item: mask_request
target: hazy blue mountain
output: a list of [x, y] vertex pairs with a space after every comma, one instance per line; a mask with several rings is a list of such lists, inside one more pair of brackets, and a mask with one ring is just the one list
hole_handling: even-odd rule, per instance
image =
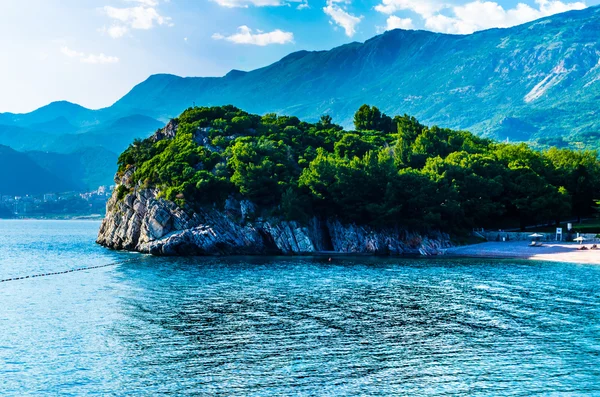
[[60, 116], [56, 118], [48, 121], [46, 121], [32, 124], [28, 126], [29, 129], [37, 131], [42, 132], [53, 134], [65, 134], [74, 133], [80, 128], [72, 124], [71, 124], [65, 116]]
[[51, 121], [61, 117], [65, 119], [70, 123], [78, 127], [84, 127], [96, 124], [98, 117], [98, 112], [67, 101], [56, 101], [31, 112], [23, 114], [5, 113], [0, 113], [0, 124], [16, 125], [23, 126], [30, 126]]
[[46, 133], [31, 130], [27, 128], [10, 125], [0, 125], [0, 145], [5, 145], [19, 151], [28, 150], [41, 150], [45, 149], [47, 145], [53, 138], [53, 136]]
[[111, 151], [121, 153], [134, 138], [144, 138], [150, 135], [157, 129], [165, 125], [164, 123], [146, 116], [134, 114], [114, 120], [109, 120], [90, 128], [75, 128], [63, 115], [50, 121], [25, 127], [16, 125], [0, 125], [0, 143], [11, 147], [17, 150], [40, 150], [67, 153], [86, 147], [101, 146]]
[[112, 178], [116, 170], [117, 154], [100, 147], [80, 149], [73, 153], [65, 154], [37, 151], [19, 152], [0, 144], [0, 166], [3, 171], [0, 174], [0, 195], [31, 195], [56, 192], [75, 191], [91, 191], [102, 185], [114, 185]]
[[[134, 139], [147, 137], [164, 124], [147, 116], [133, 115], [102, 123], [92, 129], [75, 127], [64, 114], [48, 121], [41, 121], [28, 127], [22, 127], [15, 125], [0, 125], [0, 145], [4, 145], [0, 156], [10, 153], [24, 161], [24, 156], [45, 171], [36, 178], [31, 176], [23, 182], [21, 193], [35, 194], [41, 191], [35, 187], [38, 180], [42, 191], [54, 185], [45, 182], [49, 173], [53, 177], [49, 179], [53, 183], [60, 181], [53, 189], [64, 190], [92, 190], [101, 185], [111, 185], [116, 168], [117, 153], [122, 152]], [[18, 182], [12, 181], [9, 186], [18, 187]], [[15, 150], [10, 152], [8, 146]], [[28, 170], [32, 167], [24, 167]]]
[[123, 151], [135, 138], [144, 138], [150, 135], [158, 129], [164, 126], [164, 123], [158, 121], [147, 116], [133, 115], [121, 118], [111, 122], [106, 122], [93, 129], [81, 132], [56, 136], [49, 138], [44, 138], [48, 142], [44, 145], [47, 150], [63, 153], [68, 153], [90, 147], [102, 147], [112, 152], [119, 153]]
[[4, 145], [0, 145], [0, 167], [3, 171], [0, 174], [0, 195], [12, 195], [41, 194], [51, 192], [61, 192], [75, 190], [79, 188], [79, 186], [70, 181], [66, 180], [60, 176], [51, 172], [37, 164], [31, 157], [26, 154], [18, 152]]
[[92, 190], [101, 185], [110, 185], [116, 168], [117, 153], [121, 152], [136, 138], [145, 138], [164, 125], [163, 123], [149, 117], [138, 115], [127, 116], [113, 121], [109, 121], [94, 128], [82, 130], [72, 125], [64, 115], [49, 121], [32, 125], [28, 128], [14, 125], [0, 125], [0, 145], [6, 145], [18, 151], [24, 152], [41, 167], [69, 182], [70, 186], [77, 190]]
[[102, 147], [90, 147], [76, 150], [75, 152], [65, 154], [50, 152], [32, 151], [24, 153], [39, 166], [53, 174], [58, 176], [67, 181], [78, 190], [93, 190], [102, 185], [114, 185], [113, 176], [116, 169], [117, 154]]

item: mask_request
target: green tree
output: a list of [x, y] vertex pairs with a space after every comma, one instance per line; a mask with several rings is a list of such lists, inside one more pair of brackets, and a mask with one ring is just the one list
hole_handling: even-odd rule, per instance
[[355, 129], [359, 131], [366, 130], [372, 130], [387, 133], [392, 132], [392, 119], [388, 116], [380, 112], [378, 108], [374, 106], [372, 107], [366, 104], [361, 106], [354, 116], [354, 123]]

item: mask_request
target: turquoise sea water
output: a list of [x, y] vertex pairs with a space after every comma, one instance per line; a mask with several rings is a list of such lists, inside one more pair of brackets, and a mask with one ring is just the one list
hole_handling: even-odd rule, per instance
[[0, 395], [155, 395], [342, 396], [346, 395], [479, 396], [600, 395], [600, 266], [551, 263], [487, 260], [364, 258], [326, 260], [306, 258], [160, 258], [108, 251], [93, 244], [99, 223], [84, 221], [0, 221], [0, 279], [112, 263], [116, 266], [52, 276], [0, 283]]

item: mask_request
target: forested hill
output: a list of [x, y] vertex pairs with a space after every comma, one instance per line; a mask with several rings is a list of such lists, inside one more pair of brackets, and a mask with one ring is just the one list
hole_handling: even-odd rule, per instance
[[456, 231], [499, 225], [511, 220], [522, 226], [545, 221], [557, 221], [573, 215], [582, 216], [594, 213], [594, 199], [600, 196], [600, 163], [595, 152], [578, 152], [553, 148], [543, 152], [536, 151], [524, 144], [499, 143], [478, 137], [468, 132], [426, 126], [410, 116], [389, 117], [374, 107], [363, 105], [354, 116], [355, 131], [346, 131], [325, 115], [316, 123], [306, 123], [295, 117], [249, 114], [233, 106], [190, 108], [149, 139], [135, 141], [120, 157], [118, 177], [128, 182], [117, 187], [119, 200], [136, 187], [157, 187], [164, 198], [197, 209], [214, 205], [223, 206], [227, 198], [248, 199], [258, 205], [260, 215], [303, 221], [315, 216], [336, 217], [346, 222], [376, 226], [402, 225], [414, 230], [433, 229]]
[[164, 121], [176, 116], [193, 104], [205, 106], [232, 104], [258, 114], [272, 112], [297, 116], [309, 121], [317, 121], [322, 114], [329, 114], [338, 123], [350, 128], [354, 111], [363, 103], [370, 103], [390, 114], [411, 114], [428, 124], [469, 130], [477, 134], [501, 140], [535, 141], [540, 137], [542, 144], [566, 145], [565, 140], [577, 147], [592, 147], [597, 145], [600, 120], [597, 116], [597, 98], [600, 94], [599, 40], [600, 8], [592, 7], [583, 10], [567, 12], [508, 29], [493, 29], [468, 35], [451, 35], [420, 31], [392, 30], [362, 43], [352, 43], [325, 51], [301, 51], [293, 53], [266, 67], [248, 72], [232, 71], [222, 78], [180, 77], [164, 74], [151, 76], [110, 107], [95, 111], [60, 102], [26, 115], [0, 115], [0, 123], [30, 128], [33, 123], [47, 129], [49, 120], [63, 128], [86, 125], [103, 126], [108, 121], [136, 114]]

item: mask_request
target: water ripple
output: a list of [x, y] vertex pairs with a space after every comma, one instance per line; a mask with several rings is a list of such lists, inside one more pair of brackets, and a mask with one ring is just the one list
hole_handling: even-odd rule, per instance
[[600, 267], [565, 264], [483, 260], [415, 260], [360, 258], [337, 259], [332, 263], [312, 258], [154, 258], [106, 251], [92, 244], [96, 226], [92, 223], [48, 222], [0, 222], [0, 253], [0, 278], [65, 269], [66, 264], [81, 267], [121, 261], [119, 266], [13, 282], [0, 285], [0, 377], [5, 395], [157, 395], [342, 396], [346, 395], [477, 396], [600, 395]]

